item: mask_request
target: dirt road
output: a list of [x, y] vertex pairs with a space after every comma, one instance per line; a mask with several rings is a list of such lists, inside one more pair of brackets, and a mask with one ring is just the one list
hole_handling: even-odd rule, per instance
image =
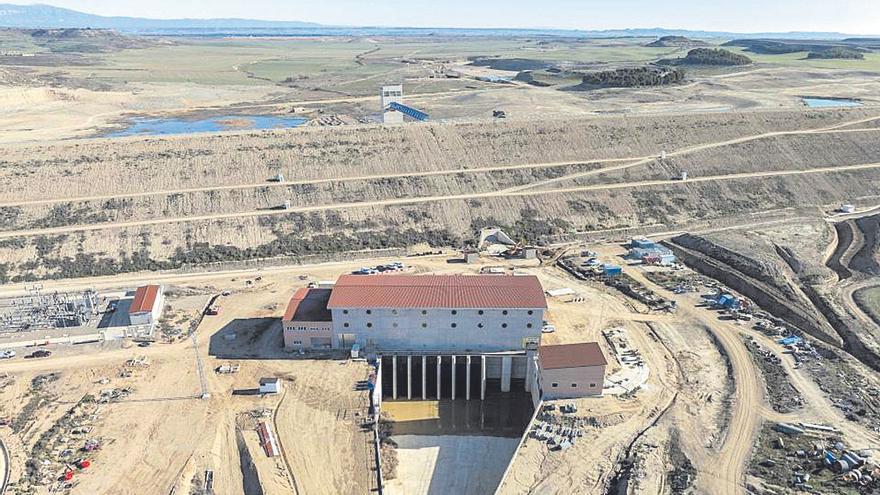
[[3, 495], [6, 491], [7, 484], [9, 483], [10, 471], [9, 457], [7, 449], [1, 438], [0, 440], [0, 495]]
[[[722, 141], [707, 143], [665, 153], [667, 157], [681, 156], [700, 151], [743, 143], [771, 137], [831, 133], [857, 133], [865, 131], [865, 129], [857, 129], [843, 130], [844, 127], [880, 120], [880, 115], [847, 122], [823, 128], [792, 131], [777, 131], [748, 136]], [[515, 192], [534, 188], [569, 180], [612, 171], [622, 170], [651, 163], [658, 158], [656, 156], [634, 162], [604, 169], [571, 174], [526, 185], [505, 189], [504, 192]], [[867, 129], [875, 132], [878, 129]]]
[[479, 193], [387, 199], [375, 201], [342, 203], [296, 207], [284, 210], [265, 210], [157, 219], [126, 222], [118, 222], [0, 232], [0, 239], [30, 236], [59, 234], [185, 222], [219, 220], [237, 218], [259, 217], [329, 210], [428, 203], [442, 201], [475, 199], [497, 197], [536, 196], [606, 190], [660, 186], [683, 186], [695, 183], [725, 181], [760, 178], [827, 173], [837, 173], [880, 168], [880, 162], [856, 165], [793, 170], [716, 175], [696, 178], [685, 181], [675, 180], [655, 180], [582, 186], [534, 191], [519, 190], [515, 191], [507, 190]]
[[813, 380], [802, 371], [795, 368], [790, 357], [777, 354], [792, 384], [805, 398], [804, 410], [796, 413], [782, 414], [774, 412], [765, 399], [762, 378], [742, 340], [743, 335], [755, 338], [762, 346], [774, 352], [777, 346], [773, 340], [758, 332], [731, 322], [718, 320], [716, 313], [697, 307], [691, 298], [676, 295], [649, 281], [639, 269], [627, 268], [629, 274], [662, 296], [678, 302], [677, 320], [698, 321], [711, 331], [729, 358], [734, 376], [735, 388], [733, 408], [727, 437], [698, 480], [698, 485], [703, 486], [708, 493], [742, 494], [746, 466], [751, 456], [753, 442], [763, 421], [804, 421], [832, 424], [839, 428], [848, 442], [853, 445], [880, 444], [880, 435], [852, 422], [847, 421], [841, 411], [834, 406]]
[[7, 207], [39, 205], [85, 201], [98, 201], [178, 194], [228, 190], [287, 187], [301, 185], [313, 185], [336, 182], [359, 181], [393, 178], [425, 177], [445, 175], [479, 173], [498, 171], [563, 167], [585, 163], [610, 163], [640, 160], [647, 157], [632, 157], [630, 158], [619, 158], [590, 160], [583, 162], [553, 162], [471, 168], [462, 168], [415, 172], [407, 172], [358, 176], [303, 180], [272, 182], [265, 182], [186, 188], [91, 196], [55, 198], [0, 203], [0, 207]]
[[[738, 332], [720, 327], [719, 322], [714, 314], [688, 304], [680, 304], [675, 316], [701, 322], [712, 332], [728, 357], [732, 368], [735, 388], [730, 421], [727, 436], [717, 453], [713, 454], [714, 460], [709, 466], [708, 476], [701, 476], [698, 482], [705, 488], [707, 493], [738, 495], [744, 491], [743, 483], [746, 465], [750, 457], [754, 438], [758, 431], [761, 420], [758, 413], [763, 403], [763, 387], [759, 373], [756, 369], [747, 350], [741, 341]], [[626, 272], [640, 282], [665, 297], [674, 298], [673, 294], [650, 281], [637, 269], [627, 267]]]

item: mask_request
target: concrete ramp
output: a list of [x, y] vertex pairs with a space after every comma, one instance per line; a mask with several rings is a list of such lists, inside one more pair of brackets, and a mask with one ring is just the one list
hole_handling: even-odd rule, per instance
[[392, 437], [398, 444], [397, 452], [398, 462], [396, 479], [386, 481], [386, 493], [390, 495], [478, 495], [494, 493], [519, 444], [520, 438], [448, 435], [439, 436], [427, 435], [402, 435]]

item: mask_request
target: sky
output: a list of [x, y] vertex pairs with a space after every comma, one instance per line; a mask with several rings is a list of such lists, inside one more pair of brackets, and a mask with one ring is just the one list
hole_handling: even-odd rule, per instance
[[856, 34], [880, 34], [880, 0], [537, 0], [45, 0], [41, 2], [95, 14], [157, 18], [199, 18], [236, 17], [253, 19], [296, 20], [335, 25], [429, 27], [554, 28], [584, 29], [663, 28], [741, 32], [823, 31]]

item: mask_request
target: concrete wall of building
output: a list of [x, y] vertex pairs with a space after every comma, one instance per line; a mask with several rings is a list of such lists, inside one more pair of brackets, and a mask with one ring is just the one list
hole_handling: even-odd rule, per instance
[[164, 310], [165, 300], [164, 287], [160, 286], [158, 293], [157, 298], [152, 309], [151, 317], [152, 319], [151, 323], [155, 323], [159, 321]]
[[605, 366], [569, 368], [546, 370], [540, 369], [540, 384], [543, 394], [543, 399], [547, 400], [573, 398], [601, 395], [604, 382]]
[[[357, 342], [364, 349], [421, 351], [445, 351], [489, 352], [525, 349], [525, 341], [538, 342], [544, 313], [542, 308], [526, 309], [387, 309], [333, 308], [333, 320], [334, 347], [345, 347]], [[348, 337], [343, 343], [343, 333]]]
[[154, 321], [152, 313], [144, 312], [139, 313], [130, 313], [130, 320], [132, 325], [151, 325]]
[[333, 340], [332, 323], [327, 321], [313, 322], [291, 321], [283, 321], [283, 329], [284, 347], [287, 349], [302, 349], [321, 348], [325, 347], [324, 343], [331, 346]]
[[539, 360], [536, 354], [528, 357], [531, 362], [530, 372], [526, 378], [528, 386], [527, 387], [531, 395], [533, 406], [537, 409], [542, 399], [541, 395], [540, 372]]
[[164, 287], [160, 287], [151, 312], [129, 313], [131, 325], [152, 325], [158, 322], [164, 309], [165, 303]]

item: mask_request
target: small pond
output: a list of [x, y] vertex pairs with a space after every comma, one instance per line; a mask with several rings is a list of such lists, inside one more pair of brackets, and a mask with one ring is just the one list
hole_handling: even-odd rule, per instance
[[861, 103], [855, 100], [843, 98], [827, 98], [803, 97], [802, 100], [807, 107], [814, 108], [843, 107], [854, 107], [861, 106]]
[[145, 136], [219, 132], [226, 131], [276, 129], [298, 127], [309, 120], [301, 117], [278, 115], [226, 115], [198, 119], [182, 118], [152, 118], [140, 117], [131, 119], [126, 128], [108, 133], [104, 137], [119, 137], [141, 135]]

